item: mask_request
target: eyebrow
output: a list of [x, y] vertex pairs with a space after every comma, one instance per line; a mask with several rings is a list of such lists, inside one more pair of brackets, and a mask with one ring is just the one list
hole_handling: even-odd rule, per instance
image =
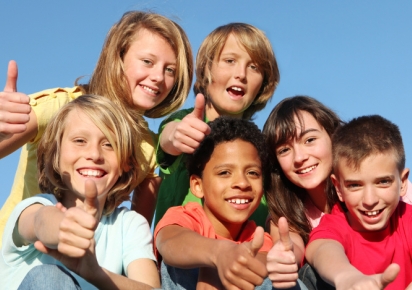
[[[236, 164], [234, 163], [226, 163], [224, 164], [220, 164], [215, 166], [213, 169], [219, 169], [225, 167], [227, 167], [232, 168], [236, 166]], [[261, 168], [262, 166], [257, 163], [250, 163], [246, 165], [248, 166], [246, 167], [256, 167]]]
[[317, 129], [313, 128], [308, 128], [310, 129], [307, 129], [303, 131], [302, 130], [298, 137], [300, 139], [305, 135], [311, 132], [321, 132]]

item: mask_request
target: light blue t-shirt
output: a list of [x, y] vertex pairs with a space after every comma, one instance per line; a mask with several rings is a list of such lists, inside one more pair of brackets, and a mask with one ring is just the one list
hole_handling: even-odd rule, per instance
[[[102, 217], [95, 232], [95, 236], [96, 246], [95, 251], [98, 263], [102, 267], [114, 273], [127, 276], [127, 267], [133, 261], [139, 259], [150, 259], [156, 261], [153, 253], [152, 238], [150, 228], [145, 218], [133, 211], [131, 211], [126, 208], [117, 208], [111, 215]], [[36, 250], [32, 244], [25, 246], [17, 247], [14, 243], [12, 237], [13, 230], [20, 215], [25, 208], [35, 203], [39, 203], [45, 205], [55, 205], [57, 201], [53, 194], [40, 194], [33, 197], [26, 199], [19, 203], [13, 211], [7, 223], [3, 236], [3, 245], [1, 250], [0, 269], [0, 279], [1, 289], [17, 289], [23, 279], [29, 270], [38, 265], [45, 264], [53, 264], [62, 265], [60, 262], [51, 257]], [[79, 283], [82, 289], [98, 289], [77, 275], [72, 273]]]

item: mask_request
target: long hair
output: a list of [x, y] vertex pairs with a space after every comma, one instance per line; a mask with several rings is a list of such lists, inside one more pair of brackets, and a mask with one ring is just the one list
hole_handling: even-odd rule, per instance
[[[278, 146], [287, 142], [295, 137], [297, 133], [297, 128], [295, 122], [295, 117], [302, 123], [300, 112], [305, 111], [311, 114], [315, 119], [325, 130], [330, 137], [342, 123], [339, 117], [330, 109], [318, 101], [308, 96], [294, 96], [296, 97], [286, 98], [276, 105], [269, 116], [264, 126], [263, 132], [266, 138], [266, 142], [269, 149], [269, 157], [271, 161], [271, 186], [267, 193], [267, 199], [271, 220], [277, 225], [278, 219], [283, 216], [288, 220], [291, 230], [298, 233], [306, 244], [308, 241], [309, 234], [312, 229], [310, 222], [306, 216], [304, 203], [307, 196], [305, 189], [299, 187], [294, 184], [286, 177], [281, 168], [277, 159], [276, 150]], [[335, 189], [329, 178], [326, 181], [325, 192], [328, 209], [331, 209], [333, 205], [337, 200], [333, 193]]]
[[[84, 92], [105, 96], [118, 105], [120, 104], [130, 109], [130, 111], [136, 111], [132, 99], [132, 94], [126, 77], [124, 71], [123, 58], [126, 53], [135, 39], [139, 30], [146, 29], [162, 37], [170, 45], [176, 56], [176, 78], [174, 86], [168, 95], [160, 104], [144, 113], [146, 117], [156, 118], [164, 116], [178, 109], [185, 101], [189, 93], [192, 81], [193, 73], [193, 57], [189, 41], [183, 29], [175, 22], [159, 14], [139, 11], [130, 11], [125, 13], [119, 21], [113, 25], [107, 35], [97, 64], [88, 84], [82, 85]], [[137, 114], [131, 112], [132, 116], [139, 118]]]
[[62, 107], [50, 121], [38, 145], [38, 158], [37, 165], [39, 176], [39, 187], [42, 192], [49, 192], [54, 194], [59, 201], [68, 189], [64, 183], [61, 175], [59, 163], [60, 155], [66, 153], [61, 151], [61, 145], [62, 139], [66, 126], [66, 120], [69, 113], [75, 110], [80, 110], [90, 118], [95, 125], [99, 128], [109, 141], [116, 153], [119, 165], [120, 176], [114, 186], [109, 190], [105, 204], [104, 210], [104, 214], [109, 215], [118, 206], [124, 201], [129, 200], [130, 193], [137, 185], [141, 164], [138, 163], [140, 151], [139, 140], [136, 136], [139, 136], [143, 130], [141, 126], [133, 120], [122, 106], [116, 106], [108, 99], [100, 96], [92, 95], [83, 95]]

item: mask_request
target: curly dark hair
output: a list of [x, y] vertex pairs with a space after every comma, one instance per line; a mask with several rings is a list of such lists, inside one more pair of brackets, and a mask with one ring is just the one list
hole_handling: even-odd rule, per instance
[[211, 133], [205, 137], [193, 154], [189, 155], [187, 159], [186, 164], [189, 175], [196, 175], [201, 177], [206, 164], [210, 159], [215, 147], [220, 144], [226, 142], [230, 142], [239, 139], [251, 143], [256, 148], [261, 162], [264, 184], [264, 188], [266, 191], [266, 183], [269, 179], [265, 177], [268, 172], [268, 154], [264, 136], [261, 131], [253, 122], [243, 119], [238, 119], [226, 116], [222, 116], [209, 123], [211, 129]]

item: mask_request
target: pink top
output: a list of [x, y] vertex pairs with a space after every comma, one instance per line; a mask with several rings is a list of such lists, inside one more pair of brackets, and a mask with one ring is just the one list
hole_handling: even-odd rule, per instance
[[[319, 224], [321, 217], [326, 214], [325, 213], [319, 210], [313, 203], [310, 199], [311, 198], [307, 198], [304, 204], [305, 208], [305, 213], [310, 223], [311, 223], [312, 229], [316, 228]], [[407, 191], [405, 195], [399, 199], [404, 202], [412, 205], [412, 184], [410, 180], [408, 180], [407, 187]]]

